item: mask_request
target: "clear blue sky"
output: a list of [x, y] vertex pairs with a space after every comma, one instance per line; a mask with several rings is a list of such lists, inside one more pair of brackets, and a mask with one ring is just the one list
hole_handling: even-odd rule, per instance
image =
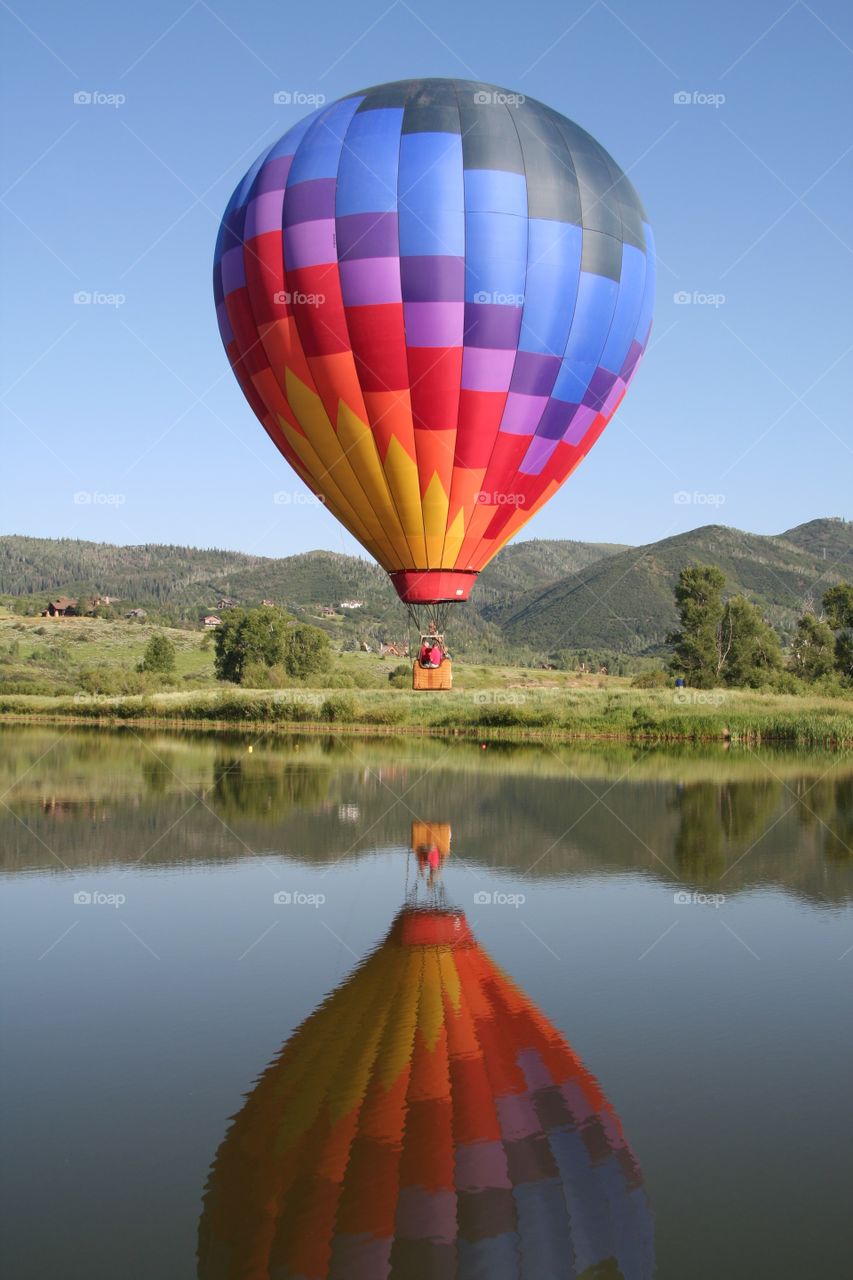
[[[720, 0], [716, 3], [559, 0], [372, 0], [295, 3], [264, 0], [150, 0], [142, 5], [0, 0], [7, 69], [3, 115], [7, 128], [3, 189], [3, 474], [1, 531], [124, 542], [169, 541], [279, 555], [316, 547], [356, 549], [322, 508], [273, 502], [277, 491], [300, 489], [241, 397], [221, 349], [211, 298], [211, 261], [218, 220], [231, 189], [258, 151], [312, 108], [273, 103], [276, 91], [337, 97], [363, 85], [424, 74], [485, 79], [544, 100], [591, 131], [630, 174], [654, 224], [659, 254], [659, 298], [650, 348], [621, 410], [581, 468], [521, 535], [644, 543], [713, 520], [768, 534], [820, 515], [851, 515], [853, 440], [849, 407], [853, 369], [853, 13], [845, 0]], [[77, 291], [123, 296], [122, 305], [74, 303]], [[124, 102], [73, 102], [79, 94], [124, 95]], [[674, 301], [679, 292], [725, 302]]]

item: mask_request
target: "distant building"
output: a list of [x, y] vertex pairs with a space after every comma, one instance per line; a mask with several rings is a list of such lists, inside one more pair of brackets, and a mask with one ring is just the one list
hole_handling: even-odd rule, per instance
[[[236, 598], [228, 597], [227, 596], [220, 599], [217, 604], [217, 608], [221, 610], [224, 609], [233, 608], [238, 606], [239, 602]], [[271, 602], [264, 601], [264, 604]]]
[[333, 617], [336, 613], [336, 609], [332, 606], [322, 606], [320, 610], [321, 616], [328, 617]]
[[263, 599], [261, 603], [263, 607], [264, 606], [271, 607], [275, 607], [275, 602], [270, 599]]
[[49, 602], [46, 608], [42, 612], [42, 616], [48, 616], [52, 617], [63, 616], [77, 616], [78, 599], [61, 596]]
[[346, 600], [341, 602], [339, 607], [342, 609], [358, 609], [363, 607], [364, 602], [360, 600]]
[[202, 621], [205, 628], [217, 628], [221, 623], [221, 618], [215, 614], [209, 614], [204, 616]]

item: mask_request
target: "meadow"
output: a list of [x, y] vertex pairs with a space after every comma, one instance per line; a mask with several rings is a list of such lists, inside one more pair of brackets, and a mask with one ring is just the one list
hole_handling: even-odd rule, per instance
[[[454, 690], [424, 694], [389, 684], [389, 675], [406, 663], [363, 652], [338, 654], [331, 670], [288, 688], [252, 689], [224, 684], [215, 679], [211, 634], [93, 618], [37, 619], [0, 616], [0, 718], [11, 722], [23, 719], [71, 723], [235, 726], [261, 725], [277, 731], [387, 733], [504, 740], [565, 741], [596, 738], [629, 741], [767, 743], [840, 747], [853, 746], [853, 699], [825, 694], [783, 694], [749, 690], [640, 689], [623, 677], [512, 666], [455, 663]], [[168, 683], [135, 670], [153, 633], [167, 633], [176, 648], [176, 671]]]

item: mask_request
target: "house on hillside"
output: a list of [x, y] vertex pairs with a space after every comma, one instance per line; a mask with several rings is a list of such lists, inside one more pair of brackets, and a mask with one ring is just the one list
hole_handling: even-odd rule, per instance
[[47, 606], [42, 612], [42, 616], [56, 617], [61, 616], [77, 616], [78, 599], [61, 596], [49, 602]]
[[275, 607], [275, 602], [271, 599], [266, 599], [266, 598], [261, 601], [262, 608], [264, 606], [271, 607]]
[[202, 618], [202, 623], [205, 628], [212, 629], [221, 625], [221, 618], [215, 614], [207, 614]]
[[[239, 602], [236, 598], [225, 596], [219, 600], [216, 607], [220, 610], [237, 607]], [[268, 603], [266, 600], [264, 603]]]
[[334, 617], [336, 613], [336, 609], [332, 606], [325, 605], [320, 608], [320, 612], [321, 616], [328, 617]]
[[389, 657], [407, 657], [409, 653], [408, 645], [396, 642], [380, 644], [379, 651], [380, 658]]
[[358, 609], [363, 607], [364, 602], [360, 600], [354, 600], [346, 600], [341, 602], [339, 607], [342, 609]]

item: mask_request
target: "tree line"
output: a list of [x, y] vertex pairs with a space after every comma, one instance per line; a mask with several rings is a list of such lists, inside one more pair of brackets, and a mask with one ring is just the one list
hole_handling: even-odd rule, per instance
[[806, 610], [798, 619], [790, 653], [785, 661], [778, 635], [751, 601], [741, 594], [724, 599], [725, 575], [716, 566], [699, 564], [682, 569], [674, 592], [680, 628], [666, 638], [673, 648], [670, 671], [695, 688], [772, 686], [783, 690], [798, 682], [849, 685], [853, 682], [853, 583], [841, 582], [827, 589], [822, 598], [822, 616]]

